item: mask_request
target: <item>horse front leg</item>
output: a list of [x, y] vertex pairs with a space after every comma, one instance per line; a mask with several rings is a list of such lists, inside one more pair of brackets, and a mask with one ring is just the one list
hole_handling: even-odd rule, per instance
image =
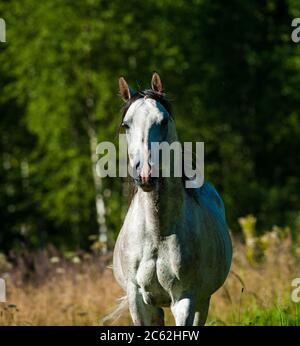
[[210, 297], [197, 304], [195, 315], [194, 319], [193, 326], [204, 326], [207, 319], [210, 301]]
[[193, 298], [186, 297], [174, 302], [171, 306], [171, 310], [175, 320], [176, 324], [176, 326], [192, 326], [193, 324], [195, 314], [195, 310]]
[[127, 291], [128, 301], [130, 314], [132, 318], [134, 326], [164, 326], [164, 313], [163, 309], [147, 304], [144, 302], [142, 294], [138, 291], [138, 286], [132, 283], [128, 285]]

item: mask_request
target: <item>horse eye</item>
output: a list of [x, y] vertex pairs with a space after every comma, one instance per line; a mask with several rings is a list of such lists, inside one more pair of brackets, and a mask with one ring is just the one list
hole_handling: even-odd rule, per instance
[[127, 129], [129, 129], [129, 126], [127, 122], [122, 122], [121, 127]]

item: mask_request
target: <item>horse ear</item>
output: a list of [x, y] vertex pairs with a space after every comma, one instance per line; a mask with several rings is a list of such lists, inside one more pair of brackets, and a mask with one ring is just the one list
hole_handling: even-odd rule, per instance
[[151, 85], [152, 89], [157, 92], [159, 93], [163, 93], [163, 88], [160, 76], [159, 75], [157, 72], [154, 72], [152, 76]]
[[119, 80], [119, 92], [123, 100], [126, 102], [131, 98], [131, 91], [126, 81], [123, 77], [120, 77]]

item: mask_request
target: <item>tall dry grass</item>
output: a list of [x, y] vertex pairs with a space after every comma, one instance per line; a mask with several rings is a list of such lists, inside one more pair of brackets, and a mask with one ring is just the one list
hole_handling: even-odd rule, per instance
[[49, 256], [45, 251], [36, 255], [26, 254], [18, 257], [16, 266], [11, 266], [10, 270], [0, 275], [6, 279], [7, 303], [0, 303], [0, 325], [100, 325], [102, 318], [115, 303], [115, 299], [122, 293], [115, 282], [112, 274], [112, 270], [107, 267], [111, 259], [111, 255], [100, 258], [94, 255], [85, 254], [77, 255], [67, 259], [56, 256]]
[[[102, 257], [92, 254], [80, 252], [63, 256], [51, 248], [37, 254], [24, 253], [17, 255], [10, 255], [8, 260], [4, 256], [0, 257], [0, 277], [5, 278], [7, 285], [7, 303], [0, 303], [0, 325], [102, 325], [101, 318], [114, 307], [117, 298], [121, 296], [122, 292], [113, 278], [112, 270], [108, 267], [111, 261], [111, 254]], [[290, 298], [292, 289], [291, 280], [300, 275], [299, 255], [293, 253], [292, 239], [289, 230], [285, 229], [275, 228], [265, 236], [259, 237], [255, 234], [255, 230], [247, 234], [249, 226], [253, 220], [248, 218], [241, 220], [244, 235], [243, 239], [234, 239], [234, 253], [232, 270], [224, 286], [213, 296], [207, 325], [282, 325], [299, 324], [300, 318], [297, 311], [297, 304], [292, 302]], [[131, 324], [128, 312], [116, 323], [123, 325]], [[167, 311], [167, 323], [172, 324], [173, 320], [169, 311]]]

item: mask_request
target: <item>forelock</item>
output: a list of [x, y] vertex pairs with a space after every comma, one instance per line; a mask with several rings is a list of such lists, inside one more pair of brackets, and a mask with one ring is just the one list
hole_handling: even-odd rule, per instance
[[172, 115], [172, 111], [170, 102], [166, 99], [166, 95], [161, 93], [155, 92], [155, 91], [151, 89], [141, 91], [137, 91], [125, 104], [122, 111], [122, 118], [123, 120], [128, 110], [133, 103], [139, 99], [144, 98], [148, 98], [153, 99], [161, 104], [166, 110], [169, 114], [171, 117]]

